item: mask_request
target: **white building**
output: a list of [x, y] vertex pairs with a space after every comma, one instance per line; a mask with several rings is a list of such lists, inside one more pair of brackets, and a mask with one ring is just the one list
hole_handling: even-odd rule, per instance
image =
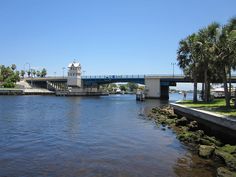
[[67, 85], [70, 87], [76, 87], [81, 88], [81, 66], [79, 62], [75, 62], [74, 60], [74, 62], [69, 64], [68, 67], [68, 74]]

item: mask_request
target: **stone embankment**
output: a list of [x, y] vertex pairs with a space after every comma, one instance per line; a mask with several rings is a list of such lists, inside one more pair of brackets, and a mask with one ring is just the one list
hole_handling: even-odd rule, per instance
[[158, 125], [162, 125], [162, 129], [171, 128], [175, 131], [179, 140], [187, 145], [192, 147], [193, 149], [197, 151], [199, 156], [206, 159], [222, 159], [222, 167], [217, 168], [217, 177], [236, 177], [236, 145], [225, 144], [215, 137], [213, 136], [209, 136], [202, 130], [201, 130], [197, 121], [193, 121], [185, 117], [178, 115], [174, 113], [173, 108], [169, 107], [164, 107], [162, 108], [153, 108], [148, 116], [150, 118], [154, 120]]

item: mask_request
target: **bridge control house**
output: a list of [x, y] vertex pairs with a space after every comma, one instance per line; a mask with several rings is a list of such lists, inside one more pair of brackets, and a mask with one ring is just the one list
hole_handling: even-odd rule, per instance
[[80, 88], [82, 87], [81, 80], [81, 66], [79, 62], [72, 62], [74, 63], [70, 63], [68, 66], [68, 74], [67, 83], [68, 87], [76, 88]]

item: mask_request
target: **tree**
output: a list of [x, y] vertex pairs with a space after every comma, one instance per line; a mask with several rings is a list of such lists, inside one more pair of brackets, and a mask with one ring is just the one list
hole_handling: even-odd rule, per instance
[[199, 45], [199, 50], [198, 54], [199, 58], [199, 63], [200, 61], [203, 70], [204, 76], [204, 87], [205, 85], [204, 92], [204, 98], [205, 102], [208, 102], [210, 99], [210, 83], [212, 74], [211, 71], [214, 68], [212, 64], [214, 57], [214, 49], [216, 41], [217, 31], [220, 26], [218, 23], [214, 22], [206, 27], [200, 30], [199, 29], [197, 42]]
[[197, 71], [198, 73], [197, 64], [198, 66], [197, 61], [198, 63], [195, 52], [196, 54], [197, 40], [196, 42], [197, 35], [194, 33], [186, 38], [186, 39], [180, 41], [179, 43], [179, 47], [177, 53], [177, 59], [179, 67], [183, 70], [185, 75], [190, 77], [193, 78], [194, 82], [194, 87], [193, 102], [197, 102]]
[[10, 67], [6, 67], [3, 65], [1, 66], [0, 67], [0, 80], [2, 84], [0, 84], [4, 87], [9, 88], [15, 87], [15, 83], [20, 80], [20, 76], [18, 75], [20, 75], [19, 71], [15, 71]]
[[27, 72], [29, 78], [31, 75], [31, 71], [29, 70]]
[[128, 81], [127, 86], [132, 93], [134, 91], [137, 90], [138, 86], [138, 84], [129, 82]]
[[36, 75], [36, 70], [33, 69], [32, 72], [34, 78]]
[[[222, 26], [217, 23], [213, 23], [209, 25], [205, 28], [200, 29], [197, 34], [190, 35], [185, 39], [180, 41], [178, 50], [177, 55], [178, 64], [180, 68], [184, 70], [185, 75], [193, 78], [194, 82], [194, 91], [196, 87], [196, 82], [202, 82], [204, 86], [204, 101], [207, 102], [210, 100], [210, 84], [216, 82], [223, 82], [225, 95], [226, 105], [227, 108], [230, 108], [231, 86], [231, 74], [232, 70], [236, 70], [236, 18], [232, 18], [226, 25]], [[196, 101], [196, 95], [194, 92], [194, 101]], [[235, 106], [236, 108], [236, 101]]]
[[122, 91], [126, 91], [127, 89], [125, 85], [120, 85], [120, 90]]
[[215, 62], [215, 66], [218, 70], [221, 77], [223, 81], [226, 105], [227, 108], [230, 108], [231, 88], [231, 83], [229, 87], [228, 86], [228, 81], [231, 82], [231, 72], [232, 69], [235, 69], [236, 65], [236, 18], [232, 18], [228, 24], [220, 28], [217, 38], [217, 41], [215, 49], [215, 55], [216, 57]]
[[37, 70], [36, 72], [36, 76], [39, 77], [41, 76], [41, 72]]
[[20, 74], [22, 78], [24, 78], [25, 72], [24, 70], [21, 70]]
[[47, 72], [45, 68], [43, 68], [43, 70], [41, 72], [41, 77], [45, 77], [47, 74]]
[[17, 65], [13, 64], [12, 63], [11, 68], [14, 72], [16, 70], [16, 66]]

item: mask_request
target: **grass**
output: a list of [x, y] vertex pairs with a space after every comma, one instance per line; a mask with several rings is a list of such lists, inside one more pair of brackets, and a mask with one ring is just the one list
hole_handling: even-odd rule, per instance
[[193, 103], [193, 101], [189, 100], [179, 102], [179, 103], [184, 105], [188, 107], [195, 108], [203, 110], [211, 111], [212, 112], [227, 116], [236, 118], [236, 110], [233, 106], [233, 103], [231, 103], [231, 107], [230, 109], [226, 109], [225, 104], [225, 99], [215, 99], [215, 100], [209, 103], [206, 103], [202, 101], [198, 101], [197, 103]]

